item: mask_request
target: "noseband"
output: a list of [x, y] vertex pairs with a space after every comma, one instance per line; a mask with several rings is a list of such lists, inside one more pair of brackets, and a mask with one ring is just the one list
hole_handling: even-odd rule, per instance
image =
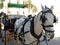
[[55, 31], [53, 30], [54, 31], [48, 30], [46, 30], [45, 27], [53, 27], [53, 25], [46, 25], [46, 26], [43, 24], [42, 23], [43, 29], [47, 32], [51, 32], [51, 33]]

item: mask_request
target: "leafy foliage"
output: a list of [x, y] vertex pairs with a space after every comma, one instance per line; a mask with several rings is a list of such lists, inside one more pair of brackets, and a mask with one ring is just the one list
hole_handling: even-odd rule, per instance
[[26, 0], [24, 4], [27, 5], [25, 6], [33, 11], [31, 12], [36, 12], [37, 11], [37, 7], [31, 3], [31, 0]]
[[4, 8], [3, 7], [3, 3], [0, 4], [0, 9]]

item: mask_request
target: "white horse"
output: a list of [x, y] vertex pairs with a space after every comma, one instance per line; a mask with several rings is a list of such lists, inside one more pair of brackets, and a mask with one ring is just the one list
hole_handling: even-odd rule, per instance
[[[42, 35], [45, 35], [43, 31], [48, 32], [48, 34], [47, 36], [49, 39], [52, 39], [54, 37], [54, 29], [53, 29], [53, 24], [55, 22], [56, 23], [56, 18], [55, 15], [53, 14], [52, 9], [53, 9], [53, 6], [51, 8], [49, 8], [45, 6], [45, 8], [43, 6], [41, 6], [42, 7], [42, 11], [38, 13], [34, 18], [29, 19], [29, 21], [26, 22], [23, 29], [24, 31], [23, 32], [28, 32], [26, 34], [24, 34], [24, 39], [25, 41], [24, 41], [24, 44], [29, 45], [30, 44], [30, 45], [37, 45], [37, 41], [35, 43], [31, 44], [33, 42], [39, 38], [40, 39]], [[16, 27], [19, 27], [17, 31], [15, 30], [17, 33], [20, 34], [22, 26], [23, 27], [23, 23], [25, 19], [21, 18], [18, 20], [18, 22], [15, 22], [15, 29], [16, 29]], [[22, 19], [22, 20], [21, 20]], [[21, 23], [20, 22], [21, 22]], [[19, 23], [20, 23], [20, 24]], [[17, 24], [17, 25], [16, 25]], [[31, 29], [32, 28], [32, 29]]]

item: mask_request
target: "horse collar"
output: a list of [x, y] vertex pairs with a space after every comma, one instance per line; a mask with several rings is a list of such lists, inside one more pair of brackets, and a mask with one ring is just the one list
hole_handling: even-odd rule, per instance
[[38, 36], [34, 31], [34, 16], [33, 19], [31, 21], [30, 32], [32, 35], [33, 36], [37, 39], [39, 39], [41, 37], [42, 33], [41, 31], [41, 34]]

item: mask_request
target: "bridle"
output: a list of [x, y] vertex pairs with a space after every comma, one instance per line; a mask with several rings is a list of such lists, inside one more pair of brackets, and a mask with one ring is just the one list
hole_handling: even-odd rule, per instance
[[[45, 18], [45, 14], [48, 13], [49, 13], [53, 14], [54, 17], [54, 15], [51, 10], [49, 8], [49, 10], [42, 12], [44, 11], [41, 11], [42, 13], [40, 20], [43, 19], [42, 22], [42, 24], [41, 24], [44, 30], [44, 31], [53, 33], [55, 31], [53, 30], [54, 31], [48, 30], [44, 29], [47, 27], [53, 27], [53, 25], [46, 25], [45, 27], [44, 22], [48, 19]], [[44, 16], [44, 17], [43, 18], [43, 16]]]

